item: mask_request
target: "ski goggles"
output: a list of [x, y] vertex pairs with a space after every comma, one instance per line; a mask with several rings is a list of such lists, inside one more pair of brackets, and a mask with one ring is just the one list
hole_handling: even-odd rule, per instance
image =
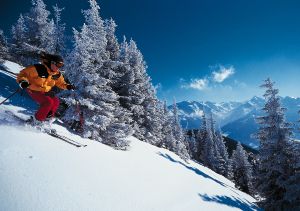
[[51, 61], [51, 64], [54, 64], [56, 67], [60, 68], [64, 66], [64, 63], [62, 62], [57, 62]]

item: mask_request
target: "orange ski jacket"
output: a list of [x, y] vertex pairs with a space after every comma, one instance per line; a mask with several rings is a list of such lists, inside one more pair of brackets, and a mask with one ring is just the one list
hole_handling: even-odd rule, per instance
[[46, 65], [40, 64], [37, 64], [29, 66], [22, 70], [20, 72], [17, 76], [17, 82], [19, 83], [22, 81], [26, 81], [30, 84], [27, 88], [31, 90], [43, 92], [49, 92], [52, 88], [52, 87], [56, 86], [62, 89], [67, 89], [67, 87], [68, 83], [66, 83], [63, 76], [59, 71], [57, 72], [52, 72]]

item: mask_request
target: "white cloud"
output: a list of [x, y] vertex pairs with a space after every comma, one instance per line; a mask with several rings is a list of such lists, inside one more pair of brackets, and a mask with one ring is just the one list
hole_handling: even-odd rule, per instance
[[222, 82], [229, 77], [235, 73], [235, 70], [233, 66], [228, 67], [230, 68], [226, 68], [223, 66], [219, 66], [220, 69], [218, 71], [214, 71], [212, 72], [213, 80], [216, 82], [220, 83]]
[[185, 84], [180, 87], [184, 88], [190, 88], [199, 90], [203, 90], [207, 88], [208, 88], [209, 81], [205, 78], [203, 79], [191, 79], [191, 82], [189, 84]]
[[216, 70], [212, 72], [210, 76], [207, 75], [202, 78], [191, 78], [189, 82], [182, 78], [180, 78], [179, 83], [181, 84], [181, 88], [190, 89], [194, 89], [202, 91], [205, 90], [210, 90], [211, 88], [215, 89], [221, 87], [216, 86], [235, 73], [235, 70], [233, 66], [231, 66], [227, 68], [221, 65], [216, 65], [214, 66], [210, 66], [210, 68], [216, 69]]
[[202, 90], [208, 87], [208, 85], [209, 81], [206, 79], [192, 79], [191, 83], [189, 85], [190, 87], [195, 89]]

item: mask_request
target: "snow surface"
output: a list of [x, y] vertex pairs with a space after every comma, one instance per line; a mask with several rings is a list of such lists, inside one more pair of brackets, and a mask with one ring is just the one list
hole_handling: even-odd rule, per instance
[[19, 64], [14, 63], [14, 62], [9, 61], [5, 60], [3, 64], [4, 68], [14, 73], [19, 73], [24, 67], [19, 65]]
[[[81, 138], [60, 125], [56, 124], [52, 125], [59, 133], [89, 146], [82, 148], [77, 148], [60, 140], [40, 132], [31, 127], [20, 124], [7, 111], [14, 113], [23, 118], [29, 117], [30, 113], [27, 108], [32, 109], [32, 103], [28, 98], [21, 102], [12, 100], [0, 106], [0, 210], [10, 211], [43, 210], [68, 210], [72, 211], [81, 210], [121, 211], [163, 211], [236, 210], [258, 210], [254, 203], [255, 199], [235, 188], [233, 183], [205, 167], [192, 161], [186, 163], [173, 153], [167, 150], [158, 148], [129, 136], [132, 145], [128, 151], [118, 151], [98, 142]], [[6, 89], [0, 89], [1, 96]]]
[[[0, 161], [0, 210], [128, 210], [132, 211], [149, 210], [240, 210], [255, 210], [254, 199], [248, 195], [235, 189], [233, 184], [225, 178], [194, 162], [186, 163], [174, 154], [166, 150], [158, 148], [135, 139], [131, 136], [131, 149], [127, 151], [117, 151], [107, 146], [97, 142], [80, 138], [73, 135], [72, 138], [87, 144], [87, 148], [77, 148], [47, 135], [22, 126], [12, 126], [0, 125], [1, 136]], [[69, 135], [66, 131], [65, 135]]]

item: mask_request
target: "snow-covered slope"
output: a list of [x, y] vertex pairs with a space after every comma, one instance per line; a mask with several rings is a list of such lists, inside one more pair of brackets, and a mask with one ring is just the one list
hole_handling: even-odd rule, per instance
[[18, 64], [14, 63], [15, 62], [7, 61], [7, 60], [3, 62], [1, 69], [10, 71], [10, 72], [18, 74], [16, 73], [18, 73], [24, 68]]
[[[59, 125], [52, 126], [60, 133], [89, 146], [83, 148], [77, 148], [62, 141], [33, 129], [20, 124], [4, 111], [8, 110], [24, 117], [28, 116], [34, 105], [29, 98], [17, 96], [0, 107], [0, 210], [10, 211], [27, 210], [81, 210], [144, 211], [151, 210], [156, 211], [232, 210], [257, 210], [252, 197], [236, 189], [232, 182], [197, 163], [191, 161], [186, 163], [173, 153], [167, 150], [155, 147], [131, 137], [131, 148], [127, 151], [117, 151], [98, 142], [81, 138]], [[15, 82], [11, 81], [0, 72], [1, 80], [8, 80], [6, 88], [0, 90], [0, 101], [7, 92], [11, 92], [15, 87], [11, 88]]]
[[103, 144], [73, 136], [77, 140], [88, 144], [87, 148], [76, 148], [52, 137], [24, 127], [12, 125], [10, 126], [0, 125], [1, 136], [0, 161], [0, 210], [71, 210], [126, 210], [130, 211], [151, 210], [190, 210], [255, 210], [254, 199], [248, 195], [237, 190], [232, 183], [223, 177], [194, 162], [186, 163], [174, 154], [166, 150], [158, 148], [135, 139], [131, 137], [131, 147], [129, 151], [117, 151]]

